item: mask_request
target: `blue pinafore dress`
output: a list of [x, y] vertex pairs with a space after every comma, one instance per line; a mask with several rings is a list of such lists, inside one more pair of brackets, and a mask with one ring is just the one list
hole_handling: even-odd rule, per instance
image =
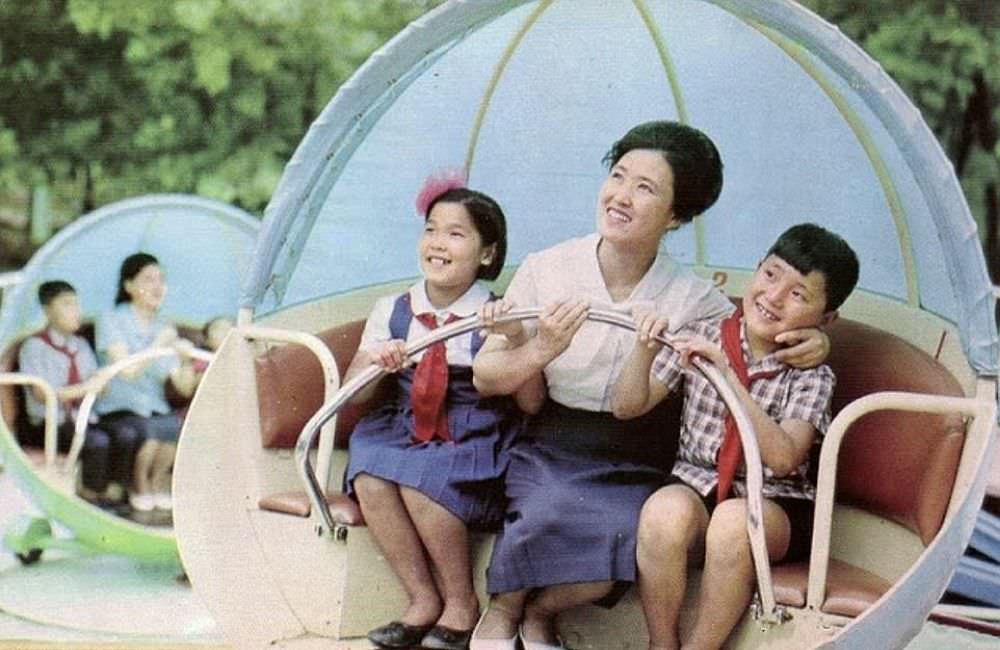
[[[350, 438], [348, 466], [345, 477], [347, 492], [354, 496], [353, 482], [358, 475], [364, 473], [415, 489], [445, 508], [475, 530], [490, 530], [499, 527], [505, 510], [503, 478], [508, 464], [508, 451], [523, 419], [510, 397], [481, 397], [472, 384], [472, 367], [449, 365], [449, 380], [446, 404], [451, 441], [416, 442], [410, 395], [414, 369], [409, 368], [397, 373], [395, 390], [384, 403], [357, 424]], [[408, 292], [396, 299], [388, 327], [393, 339], [405, 339], [413, 316]], [[473, 358], [483, 342], [477, 331], [472, 337], [471, 350]]]

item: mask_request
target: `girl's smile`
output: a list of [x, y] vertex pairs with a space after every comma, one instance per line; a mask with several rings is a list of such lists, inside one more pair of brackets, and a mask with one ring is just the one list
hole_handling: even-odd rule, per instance
[[424, 230], [418, 245], [421, 270], [425, 278], [428, 296], [436, 307], [444, 307], [458, 299], [475, 282], [481, 266], [489, 264], [494, 253], [494, 246], [483, 246], [481, 236], [474, 226], [467, 210], [462, 204], [441, 201], [434, 205], [426, 220]]

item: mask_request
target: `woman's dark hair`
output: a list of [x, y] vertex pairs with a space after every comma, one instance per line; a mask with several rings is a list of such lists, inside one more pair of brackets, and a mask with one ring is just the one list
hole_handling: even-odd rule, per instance
[[504, 264], [507, 247], [506, 221], [504, 213], [496, 201], [482, 192], [465, 188], [449, 189], [434, 199], [427, 208], [427, 216], [429, 216], [435, 205], [440, 202], [461, 204], [466, 208], [476, 229], [481, 237], [484, 246], [495, 245], [494, 255], [490, 264], [479, 268], [477, 278], [494, 280], [499, 276]]
[[152, 255], [143, 252], [139, 252], [131, 255], [123, 261], [120, 270], [117, 294], [115, 300], [116, 305], [132, 301], [125, 288], [125, 283], [130, 280], [134, 279], [144, 268], [150, 265], [159, 265], [158, 259]]
[[683, 223], [689, 222], [713, 205], [721, 193], [723, 181], [723, 165], [718, 150], [710, 138], [698, 129], [674, 121], [651, 121], [635, 126], [616, 142], [604, 156], [603, 161], [610, 170], [628, 152], [638, 149], [660, 151], [670, 166], [673, 174], [674, 201], [673, 206], [676, 219]]
[[839, 308], [854, 289], [859, 277], [859, 262], [855, 253], [848, 243], [838, 235], [812, 223], [803, 223], [791, 227], [781, 234], [768, 251], [767, 256], [776, 255], [805, 276], [815, 270], [825, 277], [826, 311], [833, 311]]

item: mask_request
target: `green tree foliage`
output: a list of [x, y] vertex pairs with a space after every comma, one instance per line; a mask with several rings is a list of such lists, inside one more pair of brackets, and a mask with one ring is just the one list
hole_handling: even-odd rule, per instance
[[[14, 188], [26, 196], [31, 186], [48, 183], [64, 194], [82, 197], [70, 210], [74, 214], [126, 196], [159, 191], [194, 192], [260, 211], [269, 198], [286, 162], [308, 126], [346, 77], [379, 45], [441, 0], [14, 0], [0, 2], [0, 190]], [[1000, 106], [1000, 10], [992, 0], [801, 0], [836, 25], [873, 56], [916, 102], [954, 163], [981, 227], [994, 277], [1000, 279], [1000, 217], [998, 199]]]
[[83, 210], [131, 195], [161, 191], [194, 192], [259, 211], [266, 204], [290, 155], [312, 121], [338, 87], [373, 50], [434, 3], [399, 0], [36, 0], [0, 4], [0, 184], [75, 183], [84, 197]]
[[835, 24], [877, 60], [915, 102], [952, 161], [979, 224], [994, 282], [1000, 281], [1000, 215], [998, 201], [1000, 177], [1000, 104], [1000, 6], [990, 0], [807, 0], [806, 4]]

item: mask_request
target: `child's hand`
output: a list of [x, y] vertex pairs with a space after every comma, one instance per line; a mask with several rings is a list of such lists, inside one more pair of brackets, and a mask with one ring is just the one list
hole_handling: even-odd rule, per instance
[[371, 358], [372, 363], [376, 364], [388, 372], [393, 373], [397, 372], [409, 364], [405, 351], [405, 341], [398, 339], [382, 342], [374, 345], [368, 349], [368, 353]]
[[663, 345], [655, 338], [667, 329], [668, 319], [657, 314], [650, 305], [636, 305], [630, 310], [635, 323], [637, 336], [636, 345], [645, 345], [649, 350], [657, 349]]
[[701, 356], [714, 364], [721, 370], [725, 370], [728, 366], [728, 361], [722, 349], [716, 344], [708, 340], [701, 336], [679, 336], [675, 341], [675, 346], [677, 350], [681, 355], [681, 364], [686, 367], [690, 365], [692, 355]]
[[815, 367], [822, 363], [829, 355], [831, 347], [830, 340], [827, 334], [818, 328], [807, 328], [786, 331], [776, 336], [775, 341], [785, 347], [781, 348], [774, 353], [775, 359], [799, 369], [805, 369]]
[[484, 303], [478, 310], [478, 315], [482, 323], [484, 332], [503, 335], [509, 340], [518, 341], [526, 334], [521, 321], [513, 321], [502, 323], [496, 323], [497, 319], [510, 311], [515, 305], [502, 299]]
[[195, 347], [194, 345], [190, 340], [176, 336], [172, 346], [177, 353], [182, 358], [190, 358]]

